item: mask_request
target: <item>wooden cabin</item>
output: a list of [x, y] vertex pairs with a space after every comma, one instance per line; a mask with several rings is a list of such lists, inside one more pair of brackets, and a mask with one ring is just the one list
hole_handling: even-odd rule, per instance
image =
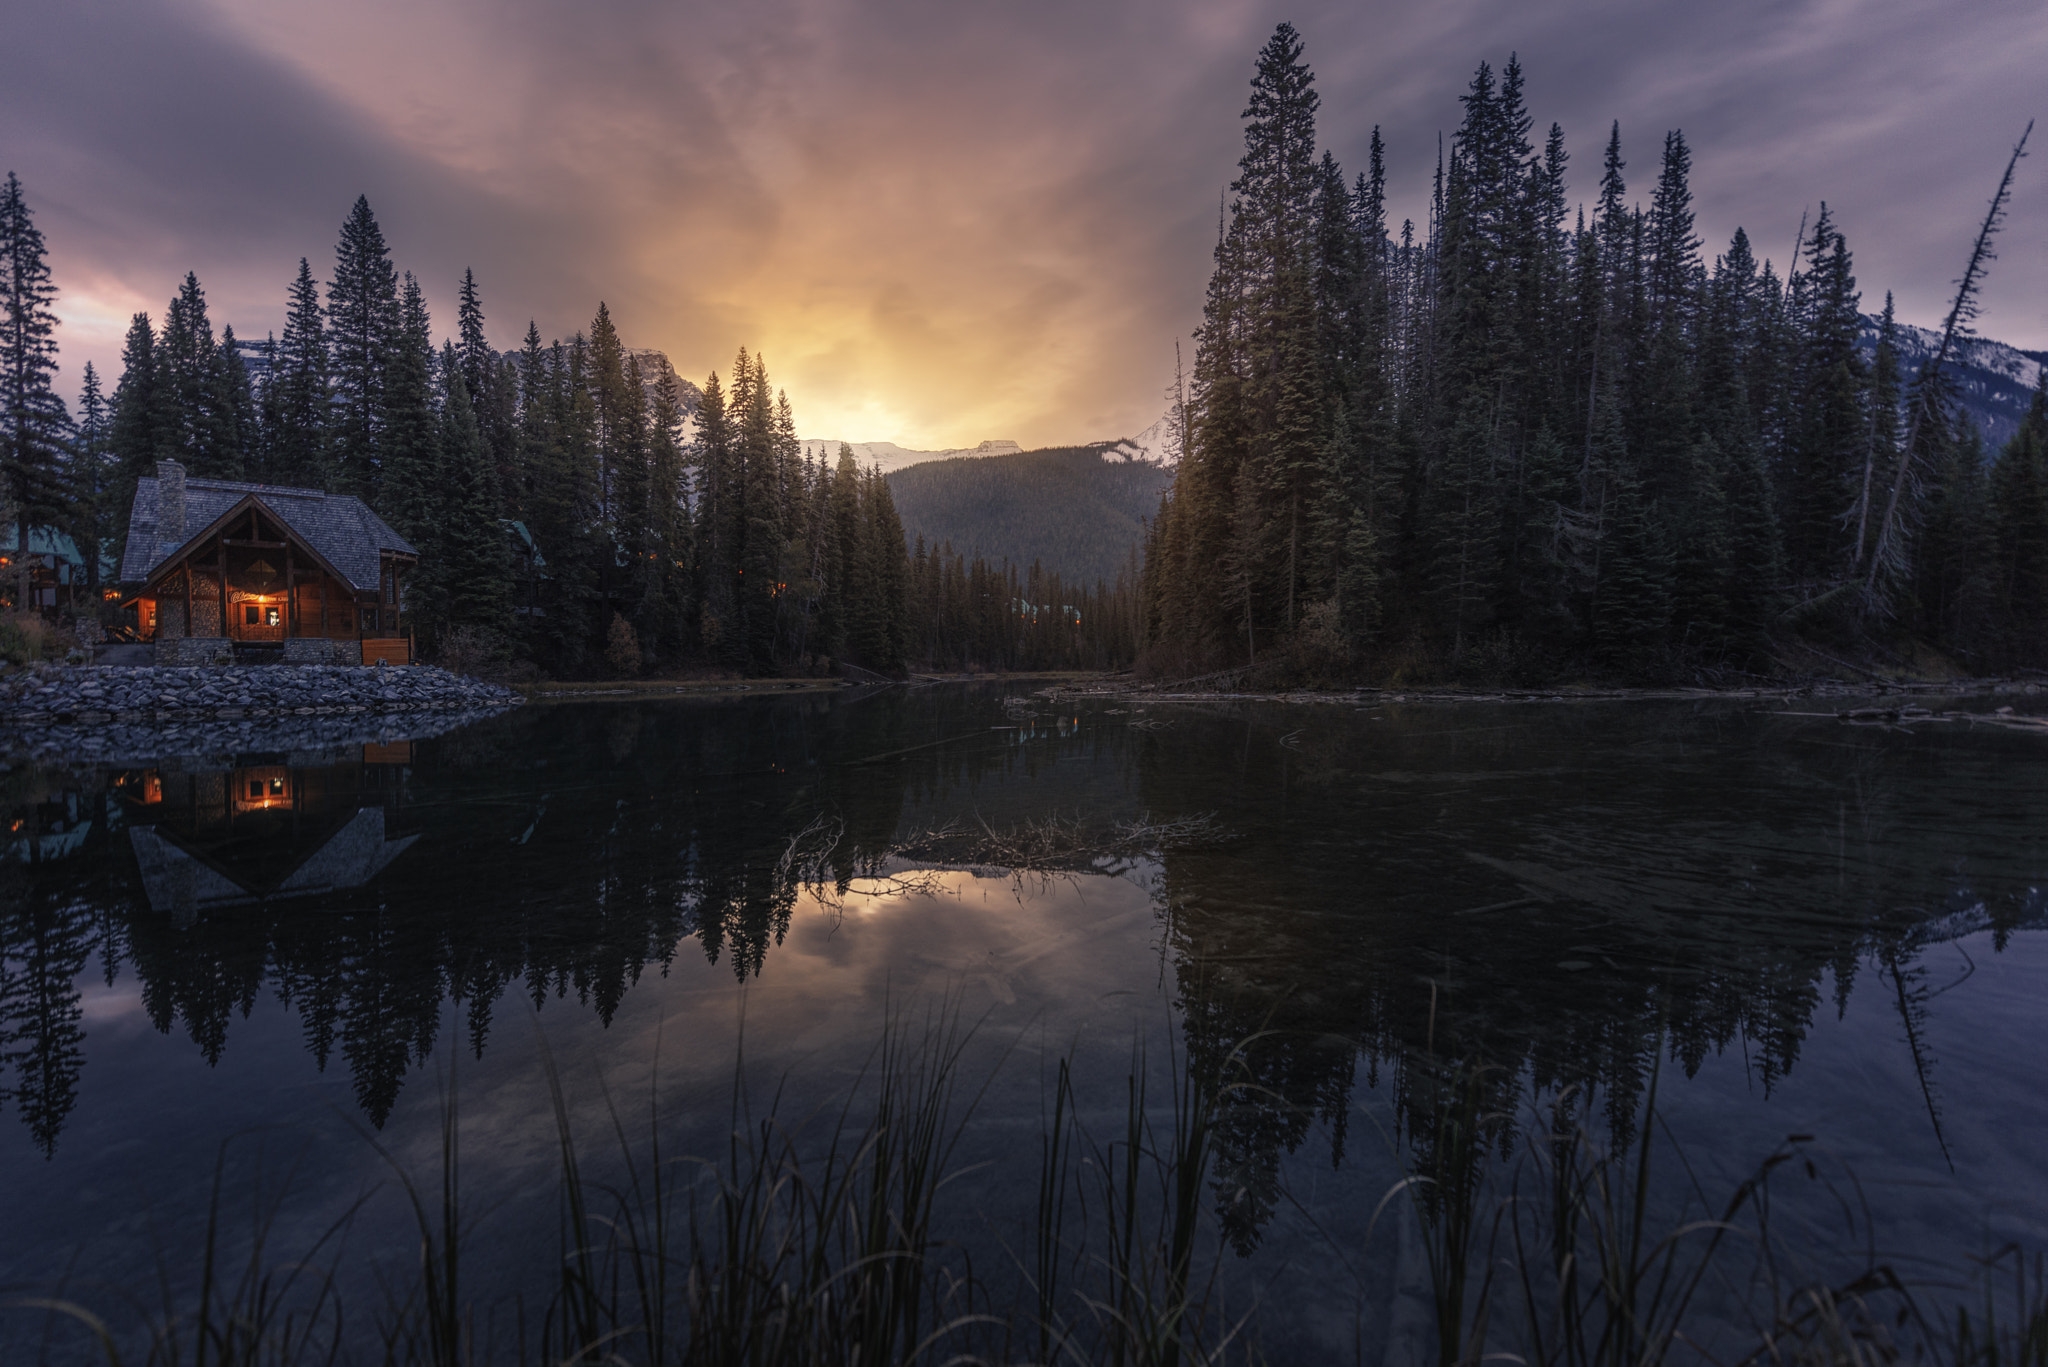
[[130, 601], [139, 636], [156, 644], [159, 664], [283, 661], [293, 663], [408, 663], [411, 643], [402, 626], [405, 575], [418, 564], [418, 551], [357, 498], [310, 489], [189, 478], [179, 463], [165, 460], [137, 484], [121, 572], [122, 583], [137, 587]]

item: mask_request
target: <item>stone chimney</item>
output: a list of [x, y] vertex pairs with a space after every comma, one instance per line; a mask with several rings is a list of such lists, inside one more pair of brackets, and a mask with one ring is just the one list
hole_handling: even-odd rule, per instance
[[164, 460], [156, 463], [158, 537], [161, 544], [181, 545], [186, 539], [185, 468], [176, 461]]

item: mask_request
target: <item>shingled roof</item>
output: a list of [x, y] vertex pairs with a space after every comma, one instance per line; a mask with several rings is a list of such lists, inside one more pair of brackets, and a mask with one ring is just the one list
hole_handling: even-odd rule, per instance
[[184, 478], [184, 540], [165, 541], [159, 532], [159, 479], [148, 475], [138, 480], [120, 578], [123, 583], [141, 583], [245, 498], [253, 496], [360, 591], [375, 590], [380, 583], [380, 556], [385, 553], [418, 556], [415, 548], [357, 498], [310, 489], [192, 478]]

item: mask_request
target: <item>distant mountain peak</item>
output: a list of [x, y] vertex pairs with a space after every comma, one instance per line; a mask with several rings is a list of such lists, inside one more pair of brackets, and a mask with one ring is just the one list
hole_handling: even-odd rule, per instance
[[1105, 460], [1140, 461], [1165, 469], [1177, 466], [1180, 454], [1179, 434], [1175, 429], [1173, 414], [1170, 409], [1151, 425], [1135, 436], [1101, 444]]
[[[1987, 453], [1998, 451], [2014, 434], [2029, 409], [2044, 367], [2044, 354], [2023, 351], [1993, 339], [1973, 336], [1958, 338], [1944, 367], [1960, 407], [1976, 422], [1985, 439]], [[1940, 347], [1941, 334], [1935, 330], [1896, 322], [1895, 339], [1902, 379], [1911, 380]], [[1867, 357], [1874, 355], [1882, 319], [1865, 314], [1858, 344]]]

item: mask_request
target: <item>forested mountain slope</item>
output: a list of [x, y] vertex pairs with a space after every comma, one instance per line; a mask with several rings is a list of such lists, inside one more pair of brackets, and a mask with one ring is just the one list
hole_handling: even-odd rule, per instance
[[1172, 480], [1172, 470], [1145, 460], [1122, 459], [1110, 454], [1114, 442], [1079, 447], [1043, 449], [1002, 456], [964, 457], [924, 462], [885, 475], [908, 538], [922, 536], [929, 547], [946, 541], [964, 555], [1026, 567], [1036, 562], [1074, 583], [1112, 582], [1144, 540], [1144, 523], [1156, 514], [1161, 496]]

